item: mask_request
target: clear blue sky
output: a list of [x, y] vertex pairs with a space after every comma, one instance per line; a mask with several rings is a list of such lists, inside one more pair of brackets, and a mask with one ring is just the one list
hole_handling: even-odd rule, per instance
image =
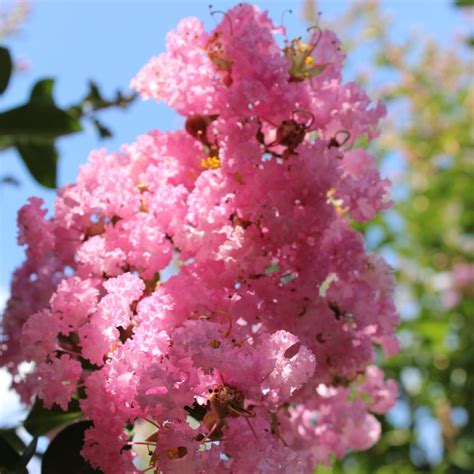
[[[19, 103], [27, 98], [32, 83], [39, 78], [50, 75], [57, 79], [55, 96], [61, 105], [71, 104], [83, 95], [89, 78], [96, 80], [106, 94], [112, 94], [116, 88], [126, 89], [132, 77], [151, 56], [159, 54], [165, 47], [165, 35], [183, 16], [200, 16], [212, 27], [214, 20], [209, 16], [208, 1], [200, 0], [32, 0], [32, 11], [21, 33], [9, 38], [7, 42], [16, 58], [25, 58], [30, 64], [29, 72], [14, 77], [7, 92], [0, 99], [0, 110]], [[61, 139], [59, 145], [61, 159], [59, 167], [59, 181], [61, 185], [75, 181], [79, 165], [84, 163], [91, 149], [104, 146], [111, 150], [116, 149], [123, 143], [132, 142], [137, 135], [153, 128], [172, 129], [180, 125], [180, 119], [163, 105], [158, 105], [152, 101], [139, 101], [128, 112], [112, 111], [102, 114], [104, 121], [115, 133], [113, 138], [103, 142], [98, 141], [94, 130]], [[54, 192], [46, 190], [33, 182], [14, 151], [3, 153], [0, 162], [0, 175], [11, 174], [19, 178], [22, 183], [20, 187], [0, 185], [0, 292], [4, 295], [8, 288], [12, 271], [23, 260], [23, 250], [16, 246], [16, 212], [31, 194], [41, 196], [51, 210], [54, 199]], [[448, 0], [394, 0], [381, 2], [395, 17], [393, 34], [402, 36], [414, 27], [422, 27], [430, 34], [439, 38], [449, 37], [458, 27], [461, 17]], [[261, 0], [256, 3], [270, 12], [275, 21], [279, 22], [283, 10], [290, 8], [297, 12], [302, 4], [299, 0]], [[351, 3], [347, 0], [320, 0], [319, 8], [322, 12], [322, 21], [335, 17]], [[284, 18], [291, 34], [297, 35], [304, 27], [296, 13]], [[213, 0], [214, 8], [224, 9], [238, 2]], [[0, 6], [12, 0], [0, 0]]]

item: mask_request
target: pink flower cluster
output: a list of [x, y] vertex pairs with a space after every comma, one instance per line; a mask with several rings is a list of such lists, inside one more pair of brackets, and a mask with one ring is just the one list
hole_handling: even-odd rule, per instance
[[[167, 37], [168, 52], [150, 60], [132, 82], [144, 98], [161, 99], [186, 118], [185, 129], [174, 132], [149, 131], [119, 153], [93, 152], [75, 184], [60, 189], [53, 216], [47, 220], [40, 199], [33, 198], [19, 211], [20, 243], [26, 245], [27, 260], [15, 274], [5, 318], [1, 361], [15, 374], [15, 387], [28, 403], [37, 394], [48, 408], [56, 404], [66, 410], [71, 397], [79, 397], [84, 416], [94, 422], [87, 432], [82, 456], [107, 473], [137, 472], [135, 446], [147, 445], [149, 467], [157, 472], [310, 473], [316, 464], [352, 450], [367, 450], [380, 436], [380, 424], [374, 415], [386, 412], [394, 403], [397, 388], [374, 364], [378, 345], [388, 356], [399, 350], [394, 331], [398, 318], [392, 298], [393, 280], [389, 267], [380, 257], [366, 254], [362, 237], [350, 223], [367, 221], [389, 206], [388, 181], [380, 178], [373, 157], [357, 145], [359, 137], [373, 138], [385, 110], [382, 104], [373, 105], [357, 83], [342, 84], [341, 71], [344, 55], [334, 33], [313, 28], [306, 43], [299, 38], [279, 45], [275, 37], [280, 30], [257, 8], [243, 3], [227, 12], [214, 31], [207, 33], [198, 19], [186, 18]], [[35, 361], [35, 370], [22, 380], [16, 371], [23, 360]], [[144, 424], [153, 430], [149, 437], [139, 438]]]
[[474, 296], [474, 264], [462, 263], [456, 263], [453, 267], [450, 273], [448, 274], [449, 278], [448, 287], [442, 292], [442, 301], [446, 308], [450, 309], [456, 307], [463, 299], [463, 297]]

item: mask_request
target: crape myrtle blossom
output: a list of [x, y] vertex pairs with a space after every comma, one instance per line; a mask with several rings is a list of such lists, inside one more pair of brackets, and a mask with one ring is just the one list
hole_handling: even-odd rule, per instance
[[466, 263], [457, 263], [447, 275], [447, 284], [442, 294], [442, 301], [446, 308], [453, 308], [462, 301], [463, 296], [472, 296], [474, 293], [474, 265]]
[[[311, 28], [306, 39], [276, 41], [285, 29], [276, 27], [265, 12], [244, 3], [228, 11], [214, 30], [207, 33], [198, 18], [184, 19], [167, 37], [167, 52], [149, 61], [131, 83], [144, 97], [166, 102], [185, 118], [185, 129], [173, 132], [150, 131], [117, 153], [93, 152], [75, 184], [59, 189], [53, 216], [46, 220], [41, 200], [33, 198], [19, 211], [19, 242], [26, 246], [27, 259], [13, 277], [12, 296], [5, 312], [1, 362], [14, 374], [14, 386], [26, 403], [39, 396], [47, 408], [56, 404], [66, 410], [72, 396], [79, 397], [83, 415], [94, 423], [86, 433], [82, 456], [106, 473], [138, 472], [134, 445], [147, 445], [149, 469], [156, 472], [311, 473], [315, 465], [352, 450], [368, 450], [380, 437], [380, 424], [374, 415], [386, 412], [394, 403], [397, 387], [374, 365], [378, 346], [389, 356], [399, 350], [394, 331], [398, 318], [392, 298], [393, 280], [389, 267], [379, 256], [366, 254], [362, 236], [353, 229], [352, 221], [365, 222], [390, 205], [387, 180], [381, 179], [369, 152], [356, 146], [359, 138], [373, 139], [385, 110], [382, 104], [373, 105], [357, 83], [342, 84], [341, 76], [344, 54], [334, 33]], [[25, 360], [35, 362], [35, 370], [22, 379], [17, 366]], [[167, 280], [159, 277], [171, 262], [179, 271]], [[138, 427], [147, 424], [152, 428], [152, 435], [140, 439]]]

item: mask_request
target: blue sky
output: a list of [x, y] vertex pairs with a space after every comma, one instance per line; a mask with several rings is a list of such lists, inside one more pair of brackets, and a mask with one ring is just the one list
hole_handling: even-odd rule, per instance
[[[32, 11], [21, 32], [6, 41], [16, 58], [25, 58], [30, 65], [29, 71], [14, 77], [7, 92], [0, 99], [0, 111], [27, 99], [32, 82], [48, 75], [57, 79], [55, 95], [60, 104], [68, 105], [79, 99], [85, 92], [88, 79], [93, 78], [102, 87], [104, 94], [112, 95], [117, 88], [126, 89], [131, 79], [148, 59], [164, 50], [166, 33], [184, 16], [197, 16], [204, 19], [210, 28], [215, 20], [209, 16], [208, 1], [163, 0], [32, 0]], [[133, 141], [137, 135], [153, 128], [172, 129], [180, 126], [182, 120], [164, 105], [149, 101], [138, 101], [128, 112], [108, 111], [102, 114], [104, 121], [115, 133], [112, 139], [99, 143], [94, 130], [61, 139], [59, 145], [61, 160], [59, 166], [59, 183], [63, 185], [74, 181], [80, 165], [85, 162], [90, 151], [95, 148], [104, 146], [111, 150], [119, 148], [121, 144]], [[51, 210], [55, 194], [35, 184], [14, 151], [3, 153], [0, 163], [0, 175], [15, 175], [22, 183], [20, 187], [0, 185], [0, 293], [4, 295], [8, 288], [12, 272], [23, 260], [23, 250], [16, 245], [16, 212], [32, 194], [42, 197]], [[413, 28], [423, 28], [429, 34], [444, 40], [460, 27], [461, 14], [452, 8], [449, 0], [392, 0], [382, 2], [385, 9], [391, 12], [395, 20], [393, 35], [402, 37]], [[256, 3], [269, 11], [276, 22], [280, 20], [283, 11], [291, 7], [296, 13], [284, 16], [290, 37], [300, 34], [305, 28], [297, 13], [302, 3], [298, 0], [261, 0]], [[351, 3], [346, 0], [324, 0], [319, 2], [319, 8], [322, 12], [322, 21], [336, 17]], [[214, 9], [225, 9], [238, 2], [214, 0]]]

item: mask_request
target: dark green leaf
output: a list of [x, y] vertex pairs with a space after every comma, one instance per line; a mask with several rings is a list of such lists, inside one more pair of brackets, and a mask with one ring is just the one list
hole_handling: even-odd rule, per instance
[[8, 49], [4, 48], [5, 47], [0, 47], [0, 95], [5, 91], [8, 85], [11, 75], [12, 69], [12, 65], [13, 67], [11, 56]]
[[4, 429], [0, 430], [0, 437], [9, 444], [12, 448], [18, 452], [23, 452], [26, 448], [26, 446], [22, 439], [17, 435], [15, 427], [10, 429]]
[[455, 5], [458, 7], [473, 7], [474, 5], [474, 0], [455, 0]]
[[7, 149], [13, 146], [13, 144], [10, 138], [5, 136], [1, 136], [0, 134], [0, 151]]
[[44, 103], [54, 105], [53, 92], [55, 81], [51, 78], [47, 78], [38, 81], [33, 87], [31, 92], [30, 99], [30, 103]]
[[89, 81], [89, 90], [84, 100], [85, 101], [89, 102], [93, 109], [99, 109], [107, 105], [107, 101], [102, 97], [100, 90], [97, 84], [93, 81]]
[[56, 148], [53, 143], [47, 144], [33, 144], [17, 145], [17, 149], [23, 161], [31, 174], [35, 179], [37, 181], [45, 187], [52, 188], [56, 187], [57, 167], [58, 154]]
[[65, 412], [55, 405], [51, 410], [45, 409], [41, 400], [37, 399], [23, 425], [28, 432], [34, 436], [40, 436], [47, 433], [53, 429], [76, 420], [82, 416], [77, 400], [72, 400], [69, 406], [69, 410]]
[[136, 99], [139, 96], [134, 92], [128, 95], [124, 95], [119, 89], [116, 94], [116, 97], [114, 101], [110, 103], [111, 107], [115, 105], [122, 108], [126, 108], [132, 104]]
[[15, 473], [16, 472], [24, 472], [25, 469], [26, 471], [26, 467], [31, 459], [34, 455], [36, 451], [37, 444], [38, 438], [34, 437], [30, 443], [21, 456], [21, 457], [16, 465]]
[[70, 113], [70, 115], [78, 120], [84, 115], [83, 109], [81, 105], [77, 105], [69, 107], [66, 110], [69, 115]]
[[[0, 473], [6, 473], [15, 472], [15, 468], [20, 461], [21, 460], [21, 456], [4, 438], [0, 436]], [[19, 474], [27, 474], [26, 468], [22, 470], [24, 471], [20, 471]]]
[[60, 136], [77, 132], [82, 129], [79, 121], [66, 112], [58, 108], [52, 104], [34, 102], [7, 111], [0, 114], [0, 134], [13, 142], [48, 142], [49, 140]]
[[70, 425], [60, 432], [52, 441], [44, 454], [42, 464], [42, 474], [86, 474], [99, 473], [100, 471], [93, 469], [82, 457], [80, 453], [84, 442], [84, 432], [93, 425], [90, 421], [81, 421]]
[[111, 137], [112, 133], [109, 128], [108, 128], [104, 125], [97, 119], [93, 119], [93, 122], [99, 135], [102, 139]]
[[195, 399], [191, 407], [187, 406], [184, 407], [184, 410], [193, 418], [198, 421], [202, 421], [204, 417], [208, 411], [208, 409], [207, 405], [200, 405]]

